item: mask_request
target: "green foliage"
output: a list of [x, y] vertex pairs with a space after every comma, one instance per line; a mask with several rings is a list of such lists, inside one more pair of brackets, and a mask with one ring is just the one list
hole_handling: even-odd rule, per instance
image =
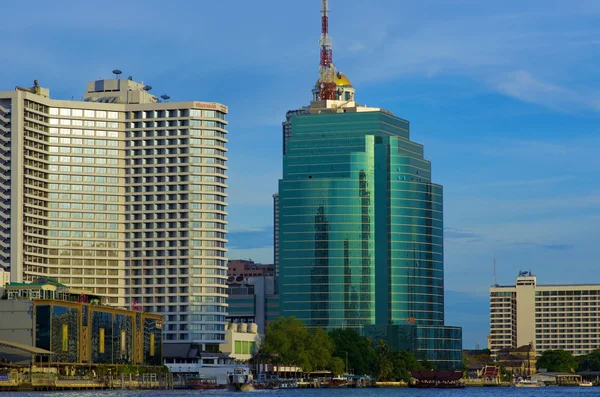
[[340, 376], [344, 374], [345, 370], [345, 361], [338, 357], [332, 357], [331, 361], [329, 365], [329, 370], [336, 376]]
[[348, 365], [348, 371], [358, 375], [369, 374], [373, 374], [375, 363], [375, 350], [371, 342], [368, 338], [362, 336], [352, 329], [335, 329], [330, 334], [335, 346], [333, 355], [340, 358], [345, 362], [347, 357]]
[[[301, 322], [293, 317], [285, 318], [281, 317], [268, 325], [266, 331], [264, 340], [259, 353], [263, 359], [269, 356], [273, 363], [300, 367], [306, 372], [324, 369], [331, 371], [335, 375], [341, 375], [348, 370], [358, 374], [374, 375], [377, 380], [409, 381], [411, 370], [421, 370], [434, 369], [433, 363], [426, 361], [418, 362], [412, 353], [404, 351], [391, 352], [384, 341], [379, 341], [375, 349], [369, 339], [360, 335], [354, 330], [343, 330], [339, 329], [328, 333], [321, 329], [307, 330]], [[346, 357], [348, 362], [348, 367], [346, 370]]]
[[544, 368], [551, 372], [573, 372], [578, 368], [578, 363], [571, 353], [561, 349], [556, 350], [547, 350], [543, 352], [541, 356], [537, 361], [536, 365], [537, 369]]
[[269, 324], [266, 330], [264, 342], [262, 346], [262, 353], [264, 353], [276, 356], [276, 361], [281, 364], [299, 366], [306, 372], [322, 369], [329, 369], [332, 364], [332, 355], [334, 348], [334, 344], [327, 332], [321, 329], [317, 329], [310, 332], [305, 328], [301, 321], [297, 320], [293, 317], [285, 318], [282, 317]]
[[596, 349], [588, 354], [576, 357], [576, 359], [578, 362], [578, 371], [600, 371], [600, 349]]
[[374, 375], [377, 381], [385, 380], [389, 380], [393, 372], [394, 368], [392, 361], [390, 357], [390, 352], [388, 347], [384, 340], [380, 340], [377, 345], [376, 350], [375, 362]]

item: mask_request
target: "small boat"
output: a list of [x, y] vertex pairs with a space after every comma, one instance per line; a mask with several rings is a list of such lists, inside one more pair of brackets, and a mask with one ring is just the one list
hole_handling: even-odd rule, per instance
[[288, 389], [299, 388], [298, 383], [296, 379], [279, 379], [278, 386], [281, 389]]
[[212, 378], [208, 377], [201, 376], [199, 377], [193, 377], [187, 379], [187, 388], [191, 389], [200, 390], [212, 390], [218, 388], [216, 376]]
[[233, 391], [241, 391], [245, 392], [254, 390], [253, 381], [253, 377], [248, 367], [238, 367], [228, 374], [228, 388]]
[[344, 388], [348, 387], [348, 382], [346, 378], [340, 376], [332, 378], [329, 382], [328, 385], [329, 388]]
[[584, 387], [592, 387], [593, 385], [593, 383], [588, 381], [583, 381], [579, 383], [579, 386]]
[[532, 388], [541, 387], [542, 385], [543, 384], [533, 380], [521, 379], [523, 380], [517, 380], [513, 385], [516, 387], [521, 387]]

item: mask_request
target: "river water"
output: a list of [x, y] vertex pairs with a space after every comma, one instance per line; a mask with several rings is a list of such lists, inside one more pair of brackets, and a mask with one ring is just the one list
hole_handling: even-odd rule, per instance
[[255, 397], [364, 397], [453, 397], [457, 396], [472, 397], [484, 396], [489, 397], [517, 397], [536, 396], [547, 397], [580, 396], [600, 396], [600, 388], [594, 387], [557, 387], [525, 388], [503, 387], [488, 388], [472, 387], [473, 388], [443, 390], [439, 389], [414, 389], [406, 388], [386, 389], [382, 388], [374, 389], [311, 389], [279, 390], [267, 390], [242, 393], [236, 393], [222, 390], [218, 391], [203, 391], [183, 390], [161, 391], [129, 391], [125, 390], [72, 392], [40, 392], [0, 393], [0, 397], [17, 397], [33, 396], [38, 397], [46, 395], [54, 397], [194, 397], [204, 396], [217, 397], [223, 396], [248, 395]]

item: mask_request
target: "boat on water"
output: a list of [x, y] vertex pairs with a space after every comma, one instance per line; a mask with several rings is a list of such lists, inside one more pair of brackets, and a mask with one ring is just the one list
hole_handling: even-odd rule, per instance
[[543, 383], [534, 380], [520, 379], [513, 383], [514, 388], [515, 387], [534, 388], [535, 388], [543, 386]]
[[298, 385], [298, 381], [295, 379], [279, 379], [278, 383], [278, 387], [281, 389], [294, 389], [299, 387]]
[[192, 377], [187, 379], [187, 388], [191, 389], [200, 390], [212, 390], [218, 388], [217, 377], [209, 377], [201, 376], [199, 377]]
[[337, 377], [330, 378], [332, 379], [328, 382], [328, 388], [344, 388], [348, 387], [348, 381], [345, 377], [337, 376]]
[[579, 383], [579, 386], [584, 387], [592, 387], [593, 385], [593, 383], [588, 381], [583, 381]]
[[250, 372], [249, 367], [238, 367], [228, 374], [228, 388], [233, 391], [250, 391], [254, 390], [253, 380], [253, 376]]

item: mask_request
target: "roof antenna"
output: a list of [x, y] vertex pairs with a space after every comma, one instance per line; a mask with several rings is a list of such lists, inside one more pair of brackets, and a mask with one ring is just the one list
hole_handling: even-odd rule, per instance
[[165, 94], [163, 94], [162, 96], [161, 94], [161, 100], [162, 98], [165, 102], [169, 102], [168, 101], [170, 98], [171, 97]]
[[115, 79], [119, 79], [119, 77], [122, 73], [122, 71], [118, 69], [116, 69], [111, 72], [114, 74], [115, 74]]
[[494, 258], [493, 263], [493, 274], [494, 282], [494, 286], [495, 286], [499, 285], [497, 284], [496, 273], [496, 258]]

